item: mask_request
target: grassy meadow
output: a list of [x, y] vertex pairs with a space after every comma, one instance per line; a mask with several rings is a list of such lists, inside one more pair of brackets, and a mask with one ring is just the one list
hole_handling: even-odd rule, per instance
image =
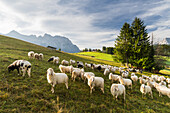
[[[153, 94], [154, 100], [148, 94], [143, 99], [140, 91], [139, 90], [140, 86], [139, 82], [134, 85], [132, 90], [126, 88], [126, 103], [123, 102], [123, 96], [120, 96], [117, 101], [113, 97], [110, 92], [111, 81], [109, 81], [108, 76], [104, 76], [103, 72], [95, 71], [94, 70], [85, 68], [85, 72], [86, 71], [94, 72], [96, 76], [102, 76], [105, 80], [105, 93], [103, 94], [97, 87], [91, 96], [90, 91], [88, 84], [78, 79], [74, 83], [71, 79], [71, 76], [68, 72], [67, 74], [69, 78], [69, 89], [67, 90], [64, 84], [60, 84], [56, 85], [54, 94], [51, 93], [51, 85], [47, 83], [46, 72], [48, 68], [53, 68], [55, 72], [60, 72], [57, 65], [46, 61], [52, 56], [56, 56], [60, 57], [60, 61], [64, 59], [68, 60], [72, 59], [89, 63], [102, 63], [118, 66], [121, 64], [109, 61], [101, 60], [84, 56], [83, 57], [77, 54], [73, 54], [50, 50], [46, 48], [22, 41], [0, 35], [0, 112], [49, 112], [47, 113], [56, 112], [73, 112], [77, 113], [86, 112], [100, 112], [104, 113], [113, 112], [122, 112], [126, 113], [141, 112], [155, 112], [166, 113], [170, 112], [170, 100], [167, 96], [159, 97], [157, 91], [153, 88]], [[18, 59], [24, 59], [29, 61], [32, 65], [31, 77], [29, 79], [28, 74], [24, 77], [18, 75], [16, 70], [12, 72], [8, 73], [7, 69], [8, 65]], [[30, 50], [39, 53], [44, 53], [44, 60], [42, 61], [37, 60], [28, 58], [27, 54]], [[143, 72], [147, 75], [151, 75], [153, 73]], [[137, 73], [138, 76], [142, 76], [141, 75]], [[120, 74], [117, 71], [116, 74]]]
[[[108, 61], [112, 61], [109, 63], [110, 65], [121, 66], [121, 64], [116, 62], [115, 60], [114, 62], [115, 56], [114, 55], [106, 54], [107, 53], [92, 52], [81, 52], [79, 53], [75, 53], [75, 55], [82, 57], [84, 57], [95, 60], [100, 59], [98, 60], [103, 60], [104, 62], [104, 63], [108, 64]], [[165, 60], [165, 64], [168, 66], [167, 68], [160, 71], [160, 73], [164, 74], [165, 75], [170, 75], [170, 61], [170, 57], [161, 57]]]

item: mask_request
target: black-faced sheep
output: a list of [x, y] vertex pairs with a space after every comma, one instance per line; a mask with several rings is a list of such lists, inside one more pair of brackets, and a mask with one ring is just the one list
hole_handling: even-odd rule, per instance
[[20, 74], [22, 70], [23, 73], [23, 76], [25, 76], [26, 72], [26, 70], [30, 78], [31, 76], [31, 63], [25, 60], [17, 60], [15, 61], [11, 64], [8, 66], [8, 70], [9, 72], [14, 70], [17, 69], [19, 75]]

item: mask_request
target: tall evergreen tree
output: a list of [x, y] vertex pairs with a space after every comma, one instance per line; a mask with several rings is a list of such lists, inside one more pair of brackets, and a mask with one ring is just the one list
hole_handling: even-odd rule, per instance
[[127, 63], [127, 66], [130, 60], [129, 57], [130, 59], [131, 52], [131, 48], [132, 44], [131, 46], [132, 33], [132, 29], [131, 29], [129, 24], [127, 23], [125, 23], [121, 29], [120, 32], [120, 34], [116, 40], [115, 47], [115, 53], [117, 57], [117, 60], [123, 63]]
[[133, 53], [131, 57], [131, 61], [132, 65], [134, 65], [138, 67], [138, 68], [142, 68], [142, 67], [146, 68], [146, 64], [148, 64], [145, 62], [148, 62], [150, 54], [150, 44], [149, 40], [150, 36], [149, 38], [146, 28], [146, 26], [144, 26], [144, 22], [138, 18], [136, 17], [134, 21], [132, 23], [131, 28], [133, 32], [132, 43], [132, 49]]

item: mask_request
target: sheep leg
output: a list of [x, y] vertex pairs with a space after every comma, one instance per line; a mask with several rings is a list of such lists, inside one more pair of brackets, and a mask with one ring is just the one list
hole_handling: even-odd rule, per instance
[[52, 86], [51, 90], [52, 92], [53, 94], [54, 92], [54, 90], [55, 84], [51, 84]]
[[29, 68], [27, 72], [29, 76], [30, 78], [31, 76], [31, 68]]
[[65, 83], [67, 90], [68, 88], [68, 82]]
[[93, 87], [91, 87], [90, 90], [90, 94], [92, 94]]
[[101, 89], [104, 94], [104, 88], [101, 88]]
[[23, 69], [23, 76], [25, 76], [26, 71], [27, 70]]
[[152, 92], [151, 91], [150, 93], [152, 100], [153, 98]]

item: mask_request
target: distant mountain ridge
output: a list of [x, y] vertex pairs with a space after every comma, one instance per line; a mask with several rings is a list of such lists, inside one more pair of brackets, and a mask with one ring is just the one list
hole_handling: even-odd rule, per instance
[[158, 43], [161, 45], [165, 45], [163, 44], [167, 45], [170, 45], [170, 38], [164, 38], [163, 40]]
[[46, 33], [42, 36], [38, 36], [38, 37], [35, 35], [25, 35], [21, 34], [18, 32], [14, 30], [12, 31], [7, 34], [4, 35], [11, 37], [25, 41], [39, 45], [40, 45], [45, 47], [50, 46], [54, 47], [58, 49], [61, 48], [61, 51], [72, 53], [80, 52], [80, 49], [75, 45], [67, 38], [62, 36], [54, 35], [56, 36], [51, 36], [51, 35]]

